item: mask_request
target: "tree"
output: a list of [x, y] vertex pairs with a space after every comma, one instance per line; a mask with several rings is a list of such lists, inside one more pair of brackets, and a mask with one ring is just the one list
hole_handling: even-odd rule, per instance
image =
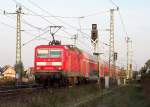
[[137, 74], [138, 76], [138, 71], [133, 71], [133, 79], [136, 79]]
[[150, 68], [150, 58], [145, 64], [146, 67], [149, 68]]
[[145, 74], [148, 68], [149, 70], [150, 68], [150, 58], [140, 70], [141, 74]]

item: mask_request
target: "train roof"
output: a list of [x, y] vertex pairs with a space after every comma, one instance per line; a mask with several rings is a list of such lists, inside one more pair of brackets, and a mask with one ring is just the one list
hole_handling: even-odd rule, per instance
[[91, 59], [96, 60], [96, 57], [93, 55], [78, 48], [74, 45], [40, 45], [36, 47], [36, 49], [39, 48], [45, 48], [52, 47], [59, 48], [63, 48], [72, 50], [76, 50], [77, 51], [83, 55], [84, 55], [84, 57]]
[[[74, 45], [40, 45], [35, 47], [37, 48], [35, 49], [40, 48], [45, 48], [52, 47], [59, 48], [63, 48], [73, 50], [75, 50], [82, 54], [85, 58], [89, 59], [94, 60], [96, 61], [97, 59], [98, 58], [94, 55], [90, 53], [80, 49]], [[107, 64], [108, 64], [108, 62], [102, 59], [100, 59], [100, 63]]]

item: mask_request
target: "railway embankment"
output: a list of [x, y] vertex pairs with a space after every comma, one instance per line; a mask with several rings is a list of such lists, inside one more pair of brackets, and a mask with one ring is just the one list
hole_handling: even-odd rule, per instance
[[23, 94], [19, 93], [19, 95], [12, 97], [12, 100], [11, 97], [5, 100], [1, 101], [0, 102], [0, 107], [150, 107], [149, 99], [146, 97], [144, 95], [141, 87], [138, 87], [134, 85], [125, 86], [111, 89], [100, 89], [97, 85], [89, 84], [87, 85], [76, 86], [70, 87], [53, 88], [38, 90], [40, 91], [36, 91], [36, 93]]

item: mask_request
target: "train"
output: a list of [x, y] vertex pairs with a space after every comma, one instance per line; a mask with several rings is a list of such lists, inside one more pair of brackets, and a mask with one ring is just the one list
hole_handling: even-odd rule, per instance
[[67, 84], [73, 85], [74, 84], [79, 84], [89, 82], [97, 82], [99, 78], [103, 79], [105, 75], [108, 75], [109, 73], [109, 64], [106, 62], [102, 60], [98, 61], [96, 57], [96, 56], [88, 54], [89, 53], [85, 52], [73, 45], [38, 45], [40, 46], [36, 46], [35, 50], [34, 61], [34, 69], [35, 81], [39, 84], [52, 85], [57, 83], [58, 84], [64, 85]]

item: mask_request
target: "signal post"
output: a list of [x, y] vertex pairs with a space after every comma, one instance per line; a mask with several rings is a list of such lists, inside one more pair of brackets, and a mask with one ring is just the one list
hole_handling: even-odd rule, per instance
[[91, 42], [94, 49], [93, 56], [94, 54], [97, 58], [98, 66], [98, 84], [102, 85], [101, 84], [100, 79], [100, 62], [99, 64], [100, 58], [100, 54], [103, 54], [98, 52], [99, 44], [98, 32], [97, 28], [97, 24], [92, 24], [91, 38]]

